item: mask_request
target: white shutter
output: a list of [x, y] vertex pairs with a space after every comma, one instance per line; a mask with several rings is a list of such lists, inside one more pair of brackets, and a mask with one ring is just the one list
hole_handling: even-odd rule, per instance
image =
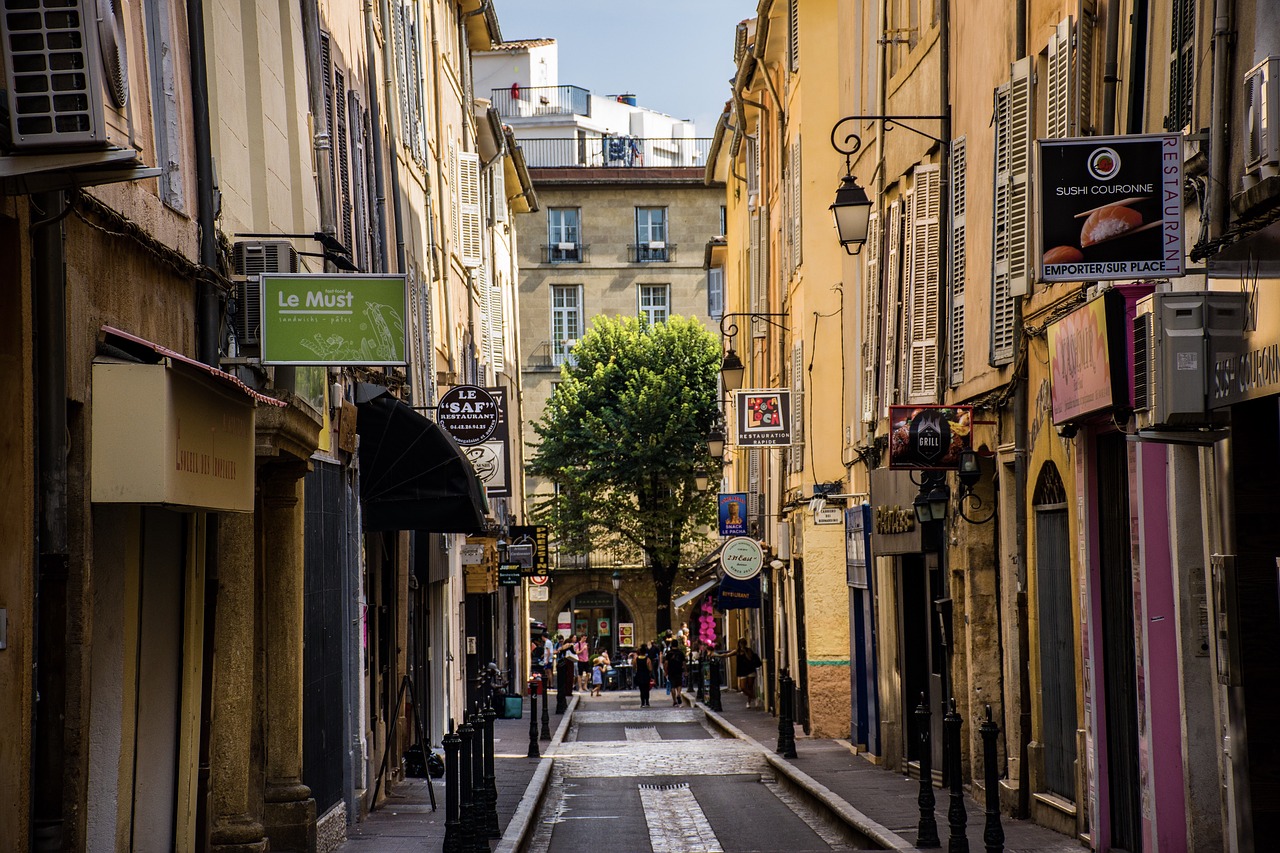
[[791, 183], [791, 268], [793, 272], [800, 267], [802, 260], [802, 215], [801, 148], [800, 139], [798, 135], [791, 149], [790, 173]]
[[881, 377], [882, 385], [881, 400], [881, 415], [887, 414], [887, 407], [896, 401], [895, 396], [898, 355], [897, 351], [901, 304], [901, 242], [902, 199], [895, 199], [890, 205], [888, 215], [884, 309], [882, 313], [884, 329], [882, 350], [880, 354], [882, 360]]
[[483, 261], [481, 199], [479, 172], [479, 154], [463, 151], [459, 156], [459, 183], [458, 188], [461, 240], [459, 248], [459, 254], [464, 265], [471, 267], [479, 266]]
[[1073, 29], [1071, 17], [1067, 17], [1057, 25], [1051, 34], [1048, 46], [1048, 75], [1046, 114], [1046, 134], [1048, 138], [1065, 138], [1073, 135], [1073, 125], [1071, 109], [1073, 82], [1072, 55]]
[[912, 222], [913, 244], [910, 301], [910, 334], [908, 403], [936, 403], [939, 382], [938, 357], [941, 239], [940, 230], [941, 170], [939, 165], [921, 165], [914, 170], [914, 198]]
[[791, 369], [791, 387], [792, 391], [791, 410], [791, 444], [788, 450], [789, 470], [794, 473], [802, 472], [804, 468], [804, 392], [803, 341], [799, 341], [793, 347]]
[[960, 137], [951, 143], [951, 282], [949, 351], [950, 355], [950, 381], [954, 386], [964, 380], [965, 355], [965, 280], [967, 265], [967, 238], [965, 222], [967, 183], [966, 168], [966, 137]]
[[880, 303], [881, 286], [880, 267], [881, 239], [881, 216], [877, 213], [872, 213], [869, 218], [866, 251], [865, 288], [861, 354], [863, 369], [862, 406], [862, 419], [864, 423], [874, 423], [876, 419], [875, 394], [876, 362], [879, 354], [878, 345], [879, 322], [881, 318]]

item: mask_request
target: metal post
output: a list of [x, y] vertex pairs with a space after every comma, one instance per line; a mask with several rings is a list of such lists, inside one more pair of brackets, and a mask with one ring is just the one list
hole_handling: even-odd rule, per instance
[[459, 815], [459, 753], [463, 740], [454, 730], [453, 722], [450, 720], [448, 733], [442, 738], [445, 752], [445, 789], [446, 811], [446, 832], [443, 849], [444, 853], [462, 853], [461, 830]]
[[496, 776], [494, 746], [494, 721], [497, 716], [491, 704], [481, 711], [484, 727], [484, 742], [485, 746], [483, 760], [484, 780], [487, 808], [486, 817], [488, 838], [501, 838], [501, 831], [497, 809], [498, 793], [496, 785]]
[[997, 764], [997, 745], [996, 740], [999, 729], [992, 719], [991, 707], [988, 703], [985, 707], [985, 720], [980, 726], [980, 732], [983, 742], [985, 799], [985, 812], [984, 843], [987, 853], [1003, 853], [1005, 837], [1001, 822], [999, 803], [999, 774]]
[[538, 724], [537, 720], [538, 708], [538, 682], [532, 679], [529, 683], [530, 710], [528, 758], [540, 758], [538, 739]]
[[793, 721], [795, 689], [794, 681], [785, 669], [779, 681], [780, 696], [779, 733], [776, 751], [785, 758], [797, 758]]
[[920, 780], [919, 785], [918, 804], [920, 812], [916, 844], [917, 848], [937, 848], [941, 846], [935, 814], [935, 799], [932, 776], [931, 713], [925, 694], [921, 692], [920, 701], [914, 712], [920, 746], [919, 759]]
[[458, 758], [459, 771], [458, 776], [459, 795], [460, 799], [459, 814], [458, 850], [464, 853], [470, 853], [474, 850], [475, 830], [473, 800], [472, 764], [471, 756], [474, 743], [474, 730], [464, 716], [462, 724], [457, 728], [461, 743]]
[[967, 815], [964, 799], [962, 774], [960, 763], [960, 745], [962, 718], [957, 711], [955, 700], [951, 698], [948, 712], [944, 718], [944, 726], [947, 732], [949, 750], [950, 802], [948, 812], [949, 834], [948, 853], [969, 853], [969, 846], [966, 833]]
[[710, 669], [710, 677], [711, 681], [709, 689], [709, 700], [708, 705], [711, 710], [718, 712], [722, 711], [721, 691], [720, 687], [721, 675], [721, 666], [720, 659], [713, 654], [711, 658]]
[[473, 841], [472, 852], [477, 853], [489, 853], [486, 811], [486, 793], [484, 785], [483, 722], [477, 705], [470, 718], [471, 724], [474, 730], [471, 760], [471, 781], [473, 786], [472, 795]]

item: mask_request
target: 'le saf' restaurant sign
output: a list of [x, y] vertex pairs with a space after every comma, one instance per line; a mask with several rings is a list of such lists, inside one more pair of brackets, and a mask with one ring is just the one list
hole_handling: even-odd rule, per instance
[[261, 359], [264, 364], [330, 366], [391, 366], [406, 364], [407, 289], [405, 275], [307, 274], [274, 274], [261, 276]]

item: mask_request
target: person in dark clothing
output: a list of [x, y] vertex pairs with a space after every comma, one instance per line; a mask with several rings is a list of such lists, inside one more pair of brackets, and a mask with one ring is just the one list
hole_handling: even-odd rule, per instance
[[636, 650], [634, 658], [634, 674], [635, 682], [638, 688], [642, 707], [648, 707], [654, 670], [649, 654], [648, 645], [642, 643]]
[[673, 642], [666, 653], [664, 660], [664, 666], [667, 679], [670, 686], [673, 699], [673, 706], [680, 706], [682, 702], [683, 678], [685, 666], [685, 652], [682, 642]]

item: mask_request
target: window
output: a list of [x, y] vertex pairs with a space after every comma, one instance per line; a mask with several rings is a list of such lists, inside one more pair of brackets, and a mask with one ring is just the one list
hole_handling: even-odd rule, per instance
[[723, 268], [716, 267], [709, 269], [707, 274], [708, 294], [708, 313], [711, 318], [718, 321], [722, 317], [724, 310], [724, 294], [723, 290], [724, 276]]
[[649, 324], [665, 323], [669, 315], [670, 303], [670, 285], [662, 284], [660, 285], [639, 285], [639, 316]]
[[582, 291], [580, 285], [568, 285], [564, 286], [552, 286], [552, 329], [552, 363], [556, 366], [563, 364], [572, 348], [582, 336]]
[[576, 208], [548, 208], [548, 246], [547, 259], [549, 263], [582, 262], [580, 234], [580, 210]]
[[667, 241], [666, 207], [636, 207], [636, 262], [657, 261], [665, 261], [669, 259]]

